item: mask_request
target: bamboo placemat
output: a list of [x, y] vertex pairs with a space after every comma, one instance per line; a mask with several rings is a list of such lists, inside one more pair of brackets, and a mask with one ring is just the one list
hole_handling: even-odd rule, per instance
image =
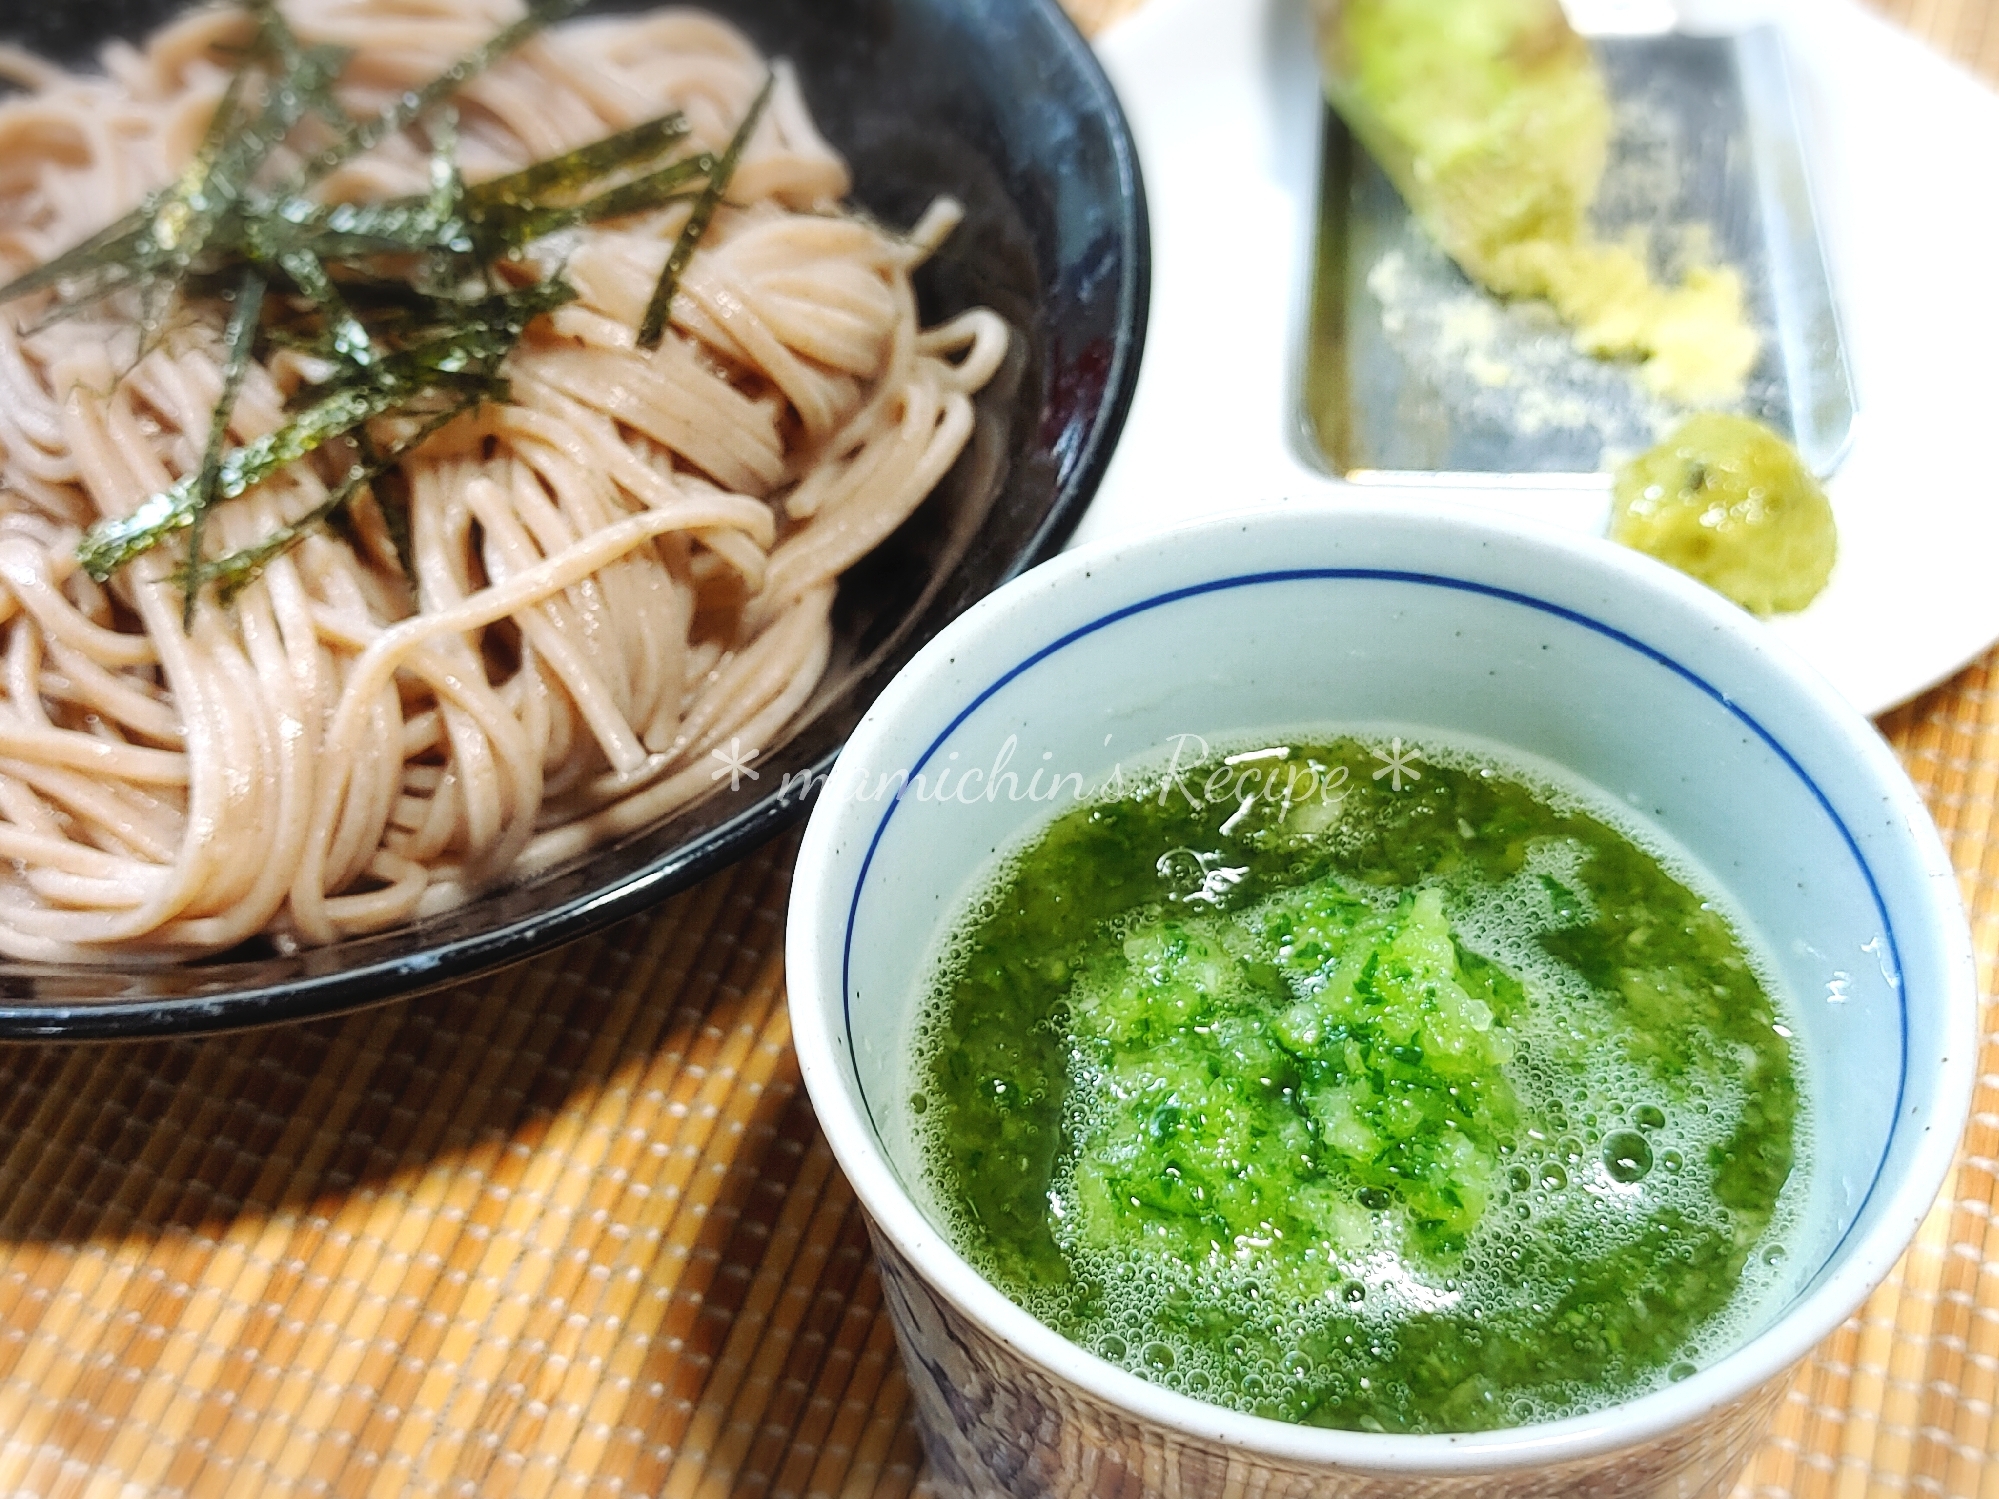
[[[779, 938], [792, 843], [784, 842], [685, 894], [654, 915], [488, 981], [340, 1020], [204, 1041], [101, 1047], [0, 1047], [0, 1495], [906, 1495], [921, 1487], [920, 1456], [860, 1217], [800, 1091], [783, 1004]], [[1922, 1495], [1999, 1499], [1999, 1159], [1999, 1043], [1988, 1036], [1976, 1116], [1951, 1186], [1893, 1280], [1811, 1360], [1740, 1491], [1757, 1499]], [[1882, 723], [1941, 824], [1970, 900], [1988, 996], [1999, 943], [1999, 651]], [[1999, 0], [1887, 0], [1885, 9], [1960, 58], [1999, 78]], [[1137, 0], [1071, 0], [1086, 25], [1132, 8]]]

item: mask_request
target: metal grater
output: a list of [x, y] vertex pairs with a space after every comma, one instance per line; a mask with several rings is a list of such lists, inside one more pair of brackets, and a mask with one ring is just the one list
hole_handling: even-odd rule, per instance
[[[1685, 413], [1649, 397], [1626, 367], [1581, 354], [1543, 303], [1503, 304], [1471, 283], [1414, 222], [1393, 187], [1328, 108], [1322, 157], [1317, 260], [1303, 389], [1306, 432], [1333, 472], [1357, 482], [1498, 487], [1601, 486], [1618, 461], [1658, 441]], [[1855, 401], [1802, 154], [1796, 106], [1780, 37], [1768, 26], [1729, 36], [1603, 34], [1670, 25], [1671, 11], [1656, 0], [1601, 0], [1576, 18], [1605, 70], [1616, 116], [1611, 151], [1593, 218], [1603, 239], [1647, 230], [1657, 270], [1670, 275], [1691, 253], [1736, 266], [1743, 274], [1749, 318], [1764, 336], [1763, 351], [1740, 408], [1789, 437], [1821, 477], [1836, 469], [1849, 444]]]

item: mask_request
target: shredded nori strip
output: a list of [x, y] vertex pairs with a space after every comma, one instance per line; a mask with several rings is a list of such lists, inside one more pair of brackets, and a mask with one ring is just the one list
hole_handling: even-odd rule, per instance
[[349, 134], [308, 161], [286, 196], [296, 196], [348, 161], [401, 132], [456, 93], [466, 83], [547, 26], [570, 16], [580, 9], [585, 0], [546, 0], [530, 6], [526, 15], [507, 26], [420, 87], [407, 93], [373, 119], [355, 126]]
[[183, 627], [191, 630], [198, 590], [193, 580], [199, 580], [203, 519], [216, 494], [228, 428], [252, 354], [252, 346], [267, 289], [266, 279], [255, 267], [246, 271], [238, 290], [224, 337], [225, 353], [223, 387], [213, 412], [203, 458], [192, 497], [184, 588]]
[[746, 144], [753, 133], [773, 90], [775, 78], [772, 74], [763, 85], [724, 152], [709, 171], [707, 185], [695, 201], [685, 226], [669, 255], [646, 310], [637, 338], [638, 347], [655, 350], [660, 344], [678, 282], [723, 197]]
[[[210, 501], [234, 499], [308, 453], [376, 418], [400, 410], [424, 391], [483, 386], [534, 318], [574, 298], [574, 289], [557, 278], [470, 305], [466, 323], [443, 337], [386, 355], [352, 382], [339, 385], [275, 431], [226, 454], [218, 465]], [[85, 533], [78, 547], [79, 560], [93, 579], [106, 582], [115, 570], [171, 534], [194, 523], [202, 476], [197, 472], [147, 500], [128, 516], [100, 522]]]
[[357, 448], [374, 476], [370, 483], [370, 490], [395, 554], [398, 565], [414, 595], [420, 587], [415, 560], [407, 476], [400, 467], [399, 458], [413, 450], [413, 445], [403, 445], [395, 458], [385, 460], [364, 427], [356, 435]]
[[[220, 600], [226, 607], [265, 571], [270, 562], [290, 551], [324, 525], [337, 522], [361, 491], [379, 482], [436, 431], [481, 404], [487, 397], [504, 398], [504, 390], [496, 386], [492, 391], [475, 390], [424, 421], [412, 435], [381, 454], [369, 444], [362, 459], [319, 505], [251, 545], [202, 565], [200, 582], [215, 582]], [[408, 531], [406, 516], [399, 534], [394, 524], [388, 527], [406, 577], [414, 587], [415, 577], [408, 551]], [[389, 513], [384, 507], [385, 525]]]
[[673, 111], [556, 157], [550, 158], [469, 189], [466, 195], [470, 206], [476, 210], [491, 205], [506, 205], [532, 209], [540, 206], [553, 193], [596, 182], [608, 174], [649, 164], [689, 134], [689, 124], [682, 112]]

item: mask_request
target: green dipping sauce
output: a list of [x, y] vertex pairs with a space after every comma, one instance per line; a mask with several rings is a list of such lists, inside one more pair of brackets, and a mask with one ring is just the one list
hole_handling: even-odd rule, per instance
[[1574, 1415], [1661, 1387], [1740, 1342], [1779, 1283], [1801, 1097], [1783, 1019], [1744, 943], [1712, 901], [1575, 795], [1470, 752], [1348, 739], [1254, 749], [1066, 812], [1012, 859], [966, 914], [924, 1010], [910, 1111], [933, 1203], [966, 1257], [1011, 1298], [1073, 1341], [1143, 1376], [1213, 1403], [1290, 1421], [1389, 1432], [1472, 1431]]

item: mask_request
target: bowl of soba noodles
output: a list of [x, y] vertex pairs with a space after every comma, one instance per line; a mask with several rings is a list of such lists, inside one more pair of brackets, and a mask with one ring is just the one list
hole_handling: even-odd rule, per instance
[[849, 730], [908, 657], [971, 602], [1060, 547], [1102, 475], [1135, 384], [1148, 298], [1147, 223], [1135, 157], [1113, 94], [1055, 0], [718, 0], [710, 10], [515, 0], [128, 0], [0, 14], [0, 1037], [94, 1037], [216, 1030], [309, 1017], [423, 991], [510, 963], [640, 911], [775, 835], [808, 809]]

